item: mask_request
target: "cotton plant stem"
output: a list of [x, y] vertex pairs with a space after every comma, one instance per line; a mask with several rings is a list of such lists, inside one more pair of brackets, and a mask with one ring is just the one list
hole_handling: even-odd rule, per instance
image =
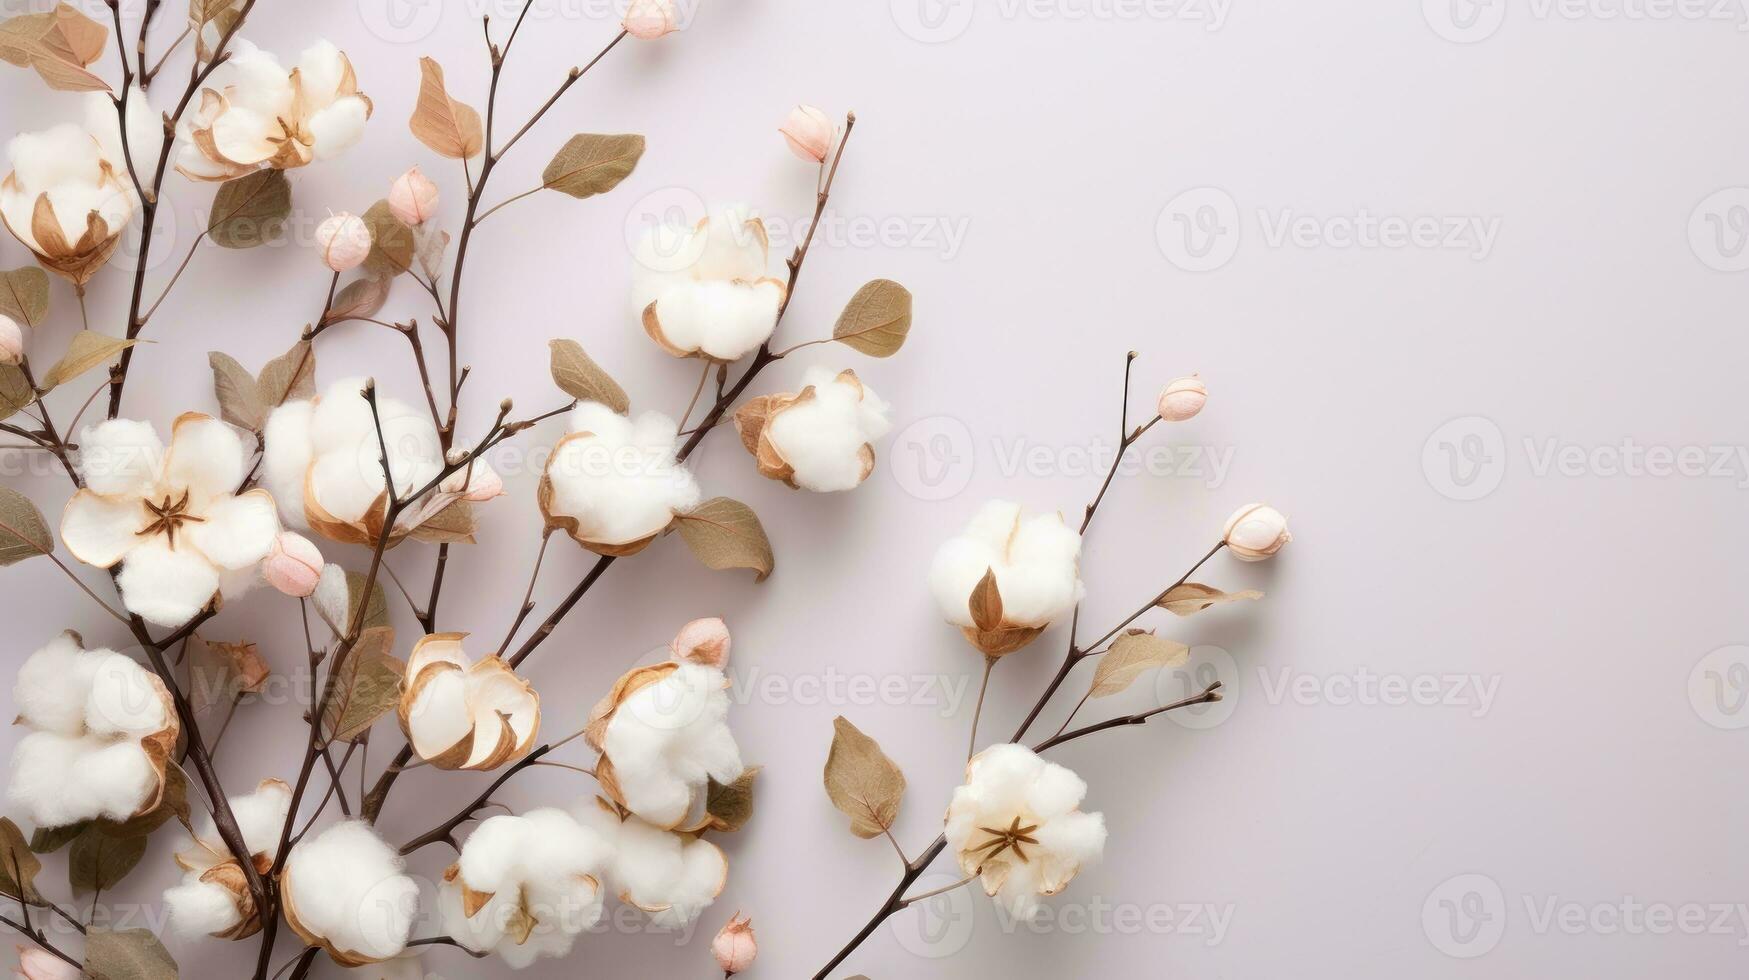
[[967, 757], [968, 761], [976, 754], [977, 736], [982, 709], [993, 669], [999, 658], [992, 656], [985, 656], [985, 667], [972, 722]]
[[553, 749], [551, 745], [543, 745], [536, 748], [504, 771], [468, 805], [452, 817], [428, 831], [411, 839], [398, 850], [401, 855], [409, 855], [433, 843], [447, 842], [460, 849], [453, 838], [454, 831], [491, 802], [489, 797], [517, 773], [535, 764]]
[[76, 969], [82, 966], [81, 962], [54, 945], [40, 928], [30, 926], [19, 922], [6, 915], [0, 914], [0, 922], [20, 933], [43, 949]]

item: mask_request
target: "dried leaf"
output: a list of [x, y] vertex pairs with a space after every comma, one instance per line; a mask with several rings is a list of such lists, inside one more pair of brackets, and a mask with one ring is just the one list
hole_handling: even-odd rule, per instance
[[391, 279], [409, 270], [415, 258], [416, 238], [414, 231], [395, 215], [386, 200], [379, 200], [366, 211], [362, 219], [372, 235], [372, 245], [363, 265], [366, 274], [377, 279]]
[[267, 363], [257, 377], [257, 385], [263, 402], [270, 412], [287, 401], [313, 398], [316, 394], [315, 379], [316, 360], [311, 341], [301, 340], [286, 353]]
[[208, 222], [208, 235], [216, 244], [233, 249], [251, 248], [280, 239], [291, 208], [291, 191], [289, 181], [283, 171], [268, 168], [225, 182], [217, 192]]
[[385, 625], [364, 630], [341, 665], [324, 719], [329, 738], [341, 741], [354, 741], [367, 732], [377, 719], [395, 708], [399, 701], [404, 665], [389, 653], [393, 639], [393, 630]]
[[53, 554], [54, 538], [41, 512], [32, 501], [17, 491], [0, 485], [0, 567], [8, 566], [31, 557]]
[[422, 77], [416, 105], [410, 124], [413, 134], [424, 144], [441, 155], [452, 158], [470, 158], [480, 153], [484, 144], [483, 129], [479, 112], [450, 97], [445, 88], [443, 71], [439, 63], [429, 57], [421, 57], [420, 62]]
[[32, 851], [17, 825], [10, 818], [0, 818], [0, 895], [35, 905], [45, 904], [34, 886], [34, 878], [41, 868], [41, 863]]
[[[380, 578], [371, 587], [363, 621], [363, 628], [387, 627], [389, 623], [388, 607], [383, 583]], [[343, 632], [358, 614], [359, 604], [365, 595], [363, 587], [366, 579], [364, 574], [348, 570], [345, 574], [348, 590], [348, 607], [346, 623], [340, 625]]]
[[1158, 601], [1158, 605], [1181, 617], [1189, 616], [1215, 605], [1245, 600], [1260, 600], [1264, 594], [1256, 590], [1245, 590], [1230, 594], [1203, 584], [1186, 582], [1170, 590]]
[[579, 400], [601, 402], [622, 415], [629, 411], [629, 398], [623, 389], [611, 376], [589, 357], [579, 343], [567, 339], [556, 339], [549, 342], [551, 375], [556, 385], [564, 392]]
[[389, 285], [387, 281], [367, 276], [350, 283], [339, 291], [324, 317], [324, 322], [334, 322], [354, 318], [373, 317], [380, 311], [389, 295]]
[[47, 274], [39, 267], [31, 266], [0, 273], [0, 315], [5, 315], [26, 326], [33, 327], [40, 325], [47, 316], [49, 301], [49, 282]]
[[86, 937], [86, 959], [83, 975], [91, 980], [177, 980], [179, 974], [176, 962], [152, 932], [144, 929], [130, 929], [114, 931], [104, 928], [92, 927]]
[[21, 369], [15, 365], [0, 365], [0, 420], [7, 419], [36, 400], [36, 393]]
[[901, 348], [908, 334], [912, 320], [912, 295], [903, 286], [891, 280], [877, 279], [862, 286], [845, 307], [834, 327], [833, 338], [867, 355], [879, 358], [891, 356]]
[[878, 836], [887, 830], [896, 819], [906, 784], [904, 775], [873, 739], [869, 738], [840, 715], [834, 721], [835, 733], [824, 773], [826, 790], [834, 805], [851, 818], [850, 831], [857, 836], [866, 839]]
[[128, 837], [112, 837], [91, 828], [75, 839], [69, 852], [69, 881], [75, 894], [109, 890], [121, 882], [140, 861], [146, 851], [148, 840], [146, 836]]
[[270, 672], [256, 645], [249, 643], [208, 642], [197, 633], [188, 640], [186, 658], [189, 676], [187, 695], [195, 714], [203, 715], [217, 707], [228, 713], [233, 704], [246, 693], [258, 693]]
[[713, 570], [747, 568], [756, 571], [756, 581], [762, 581], [770, 575], [774, 567], [774, 556], [768, 537], [756, 514], [745, 504], [727, 497], [716, 497], [705, 501], [692, 511], [677, 517], [677, 527], [685, 543], [702, 564]]
[[87, 821], [60, 827], [39, 827], [32, 834], [29, 843], [30, 850], [37, 855], [54, 853], [75, 839], [86, 829], [91, 826], [91, 822]]
[[429, 222], [414, 230], [416, 259], [427, 278], [435, 282], [441, 273], [441, 265], [451, 239], [448, 232], [436, 227], [434, 222]]
[[123, 350], [136, 345], [140, 341], [118, 338], [88, 330], [83, 330], [74, 335], [65, 354], [60, 361], [51, 367], [42, 379], [42, 387], [46, 392], [112, 360]]
[[465, 500], [456, 500], [413, 529], [408, 535], [415, 540], [430, 543], [474, 543], [478, 525], [471, 503]]
[[969, 609], [975, 628], [984, 631], [993, 631], [999, 628], [1003, 620], [1004, 608], [996, 577], [992, 568], [987, 568], [986, 573], [975, 586], [969, 600]]
[[85, 69], [101, 55], [108, 36], [107, 28], [66, 2], [61, 2], [51, 11], [14, 17], [0, 24], [0, 59], [21, 67], [30, 67], [53, 89], [64, 91], [109, 91], [109, 85], [100, 77]]
[[645, 137], [635, 134], [620, 134], [608, 135], [579, 133], [571, 137], [552, 159], [543, 171], [543, 186], [582, 199], [611, 190], [633, 171], [645, 149]]
[[707, 787], [706, 811], [710, 818], [710, 824], [713, 829], [725, 832], [738, 832], [753, 816], [753, 784], [761, 767], [755, 766], [747, 769], [731, 783], [725, 785], [710, 778]]
[[221, 419], [250, 431], [260, 433], [269, 409], [261, 396], [260, 387], [255, 378], [233, 358], [221, 352], [213, 351], [209, 353], [209, 363], [213, 374], [215, 395], [219, 404]]
[[1123, 692], [1141, 675], [1149, 670], [1181, 666], [1189, 660], [1189, 649], [1186, 645], [1159, 637], [1148, 631], [1132, 629], [1119, 636], [1101, 659], [1095, 672], [1089, 697], [1102, 698]]

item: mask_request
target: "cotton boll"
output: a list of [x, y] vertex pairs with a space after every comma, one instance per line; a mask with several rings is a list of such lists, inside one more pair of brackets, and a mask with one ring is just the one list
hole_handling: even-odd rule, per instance
[[[523, 968], [542, 956], [562, 956], [569, 952], [574, 937], [599, 921], [602, 909], [599, 882], [611, 857], [610, 843], [597, 830], [584, 826], [563, 810], [543, 808], [522, 815], [495, 816], [481, 823], [463, 846], [459, 860], [446, 874], [439, 904], [446, 931], [473, 951], [496, 951], [514, 968]], [[469, 916], [463, 899], [469, 893], [491, 896]]]
[[571, 412], [572, 434], [562, 439], [548, 463], [546, 479], [551, 491], [547, 504], [551, 515], [576, 522], [571, 535], [582, 543], [613, 547], [637, 545], [668, 527], [676, 514], [695, 508], [701, 495], [691, 472], [673, 459], [678, 449], [677, 425], [669, 417], [652, 411], [641, 414], [635, 422], [596, 402], [582, 402]]
[[665, 223], [650, 230], [634, 250], [633, 313], [653, 340], [674, 356], [703, 356], [730, 362], [748, 354], [770, 337], [787, 290], [783, 281], [768, 275], [769, 239], [762, 222], [743, 207], [716, 208], [697, 228]]
[[264, 428], [265, 445], [262, 481], [278, 504], [282, 518], [287, 525], [302, 528], [308, 528], [303, 502], [305, 478], [312, 456], [312, 423], [315, 407], [311, 400], [291, 401], [277, 408], [269, 415]]
[[402, 872], [404, 861], [363, 821], [349, 821], [333, 825], [295, 847], [288, 858], [283, 885], [288, 901], [287, 916], [296, 931], [308, 942], [322, 945], [345, 966], [397, 956], [406, 946], [417, 904], [417, 884]]
[[136, 814], [158, 790], [160, 775], [137, 742], [106, 743], [91, 736], [68, 736], [47, 732], [34, 732], [20, 741], [14, 751], [9, 792], [11, 803], [25, 810], [39, 827], [59, 827], [99, 817], [122, 821]]
[[785, 294], [781, 284], [772, 279], [753, 282], [708, 281], [686, 283], [662, 292], [652, 314], [646, 316], [646, 326], [671, 353], [701, 353], [715, 360], [734, 361], [750, 353], [771, 336], [776, 324], [776, 316]]
[[162, 730], [168, 721], [168, 711], [159, 687], [141, 666], [126, 656], [109, 651], [92, 651], [90, 655], [95, 661], [86, 708], [86, 726], [96, 735], [121, 735], [140, 738]]
[[726, 718], [730, 703], [722, 670], [694, 663], [681, 663], [667, 676], [632, 693], [617, 707], [602, 736], [602, 750], [611, 763], [623, 803], [633, 812], [659, 826], [673, 827], [685, 820], [698, 793], [712, 777], [725, 784], [734, 780], [745, 770]]
[[614, 857], [607, 877], [621, 898], [650, 914], [653, 923], [663, 928], [680, 929], [690, 924], [713, 902], [726, 883], [727, 861], [721, 850], [709, 841], [680, 835], [654, 826], [634, 816], [621, 822], [618, 816], [597, 800], [585, 800], [572, 810], [579, 823], [597, 830], [614, 842]]
[[873, 468], [872, 444], [889, 430], [888, 405], [850, 372], [837, 374], [816, 366], [805, 373], [803, 381], [812, 393], [773, 413], [764, 433], [783, 461], [790, 467], [789, 478], [800, 487], [818, 492], [848, 490], [860, 485]]
[[973, 625], [969, 609], [970, 595], [988, 570], [994, 570], [1003, 604], [1004, 624], [1025, 627], [1042, 627], [1071, 610], [1084, 591], [1078, 576], [1079, 534], [1054, 513], [1024, 517], [1019, 504], [994, 500], [982, 508], [962, 535], [949, 540], [937, 551], [928, 579], [944, 616], [949, 622], [966, 628]]
[[125, 419], [111, 419], [86, 428], [81, 432], [79, 460], [81, 472], [90, 490], [101, 495], [119, 495], [142, 491], [154, 481], [164, 460], [165, 448], [151, 423]]
[[170, 923], [182, 938], [189, 939], [226, 932], [241, 923], [242, 915], [231, 893], [220, 885], [202, 881], [199, 873], [186, 873], [181, 884], [167, 889], [163, 893], [163, 899], [170, 916]]
[[20, 720], [36, 729], [76, 737], [84, 731], [86, 707], [96, 666], [100, 660], [83, 651], [75, 634], [64, 632], [27, 658], [20, 668], [13, 692]]

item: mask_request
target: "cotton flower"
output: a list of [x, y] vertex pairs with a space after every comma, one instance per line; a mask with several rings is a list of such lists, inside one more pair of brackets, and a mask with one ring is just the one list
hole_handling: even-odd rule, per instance
[[[6, 147], [13, 169], [0, 185], [0, 219], [44, 267], [82, 287], [111, 255], [139, 204], [123, 151], [116, 110], [105, 94], [88, 93], [84, 125], [63, 122], [43, 132], [18, 134]], [[129, 96], [127, 111], [130, 151], [143, 161], [148, 151], [155, 161], [163, 131], [137, 91]]]
[[372, 244], [372, 236], [370, 230], [358, 216], [344, 211], [329, 217], [319, 224], [315, 231], [315, 239], [323, 262], [331, 271], [344, 272], [360, 265], [369, 254]]
[[283, 532], [277, 536], [273, 549], [263, 566], [264, 577], [272, 587], [286, 595], [303, 598], [308, 597], [314, 593], [324, 566], [322, 555], [313, 543], [292, 532]]
[[674, 0], [631, 0], [622, 23], [623, 28], [633, 36], [642, 40], [654, 40], [678, 29], [678, 15]]
[[577, 404], [570, 416], [571, 432], [560, 440], [549, 458], [539, 491], [540, 505], [549, 525], [562, 527], [581, 545], [600, 554], [623, 556], [637, 553], [671, 525], [676, 516], [697, 506], [701, 493], [690, 471], [674, 458], [680, 446], [676, 422], [661, 413], [647, 412], [633, 420], [595, 401]]
[[787, 290], [785, 281], [769, 276], [769, 239], [763, 222], [743, 207], [733, 206], [718, 209], [692, 227], [667, 222], [651, 229], [635, 248], [633, 276], [633, 306], [648, 335], [670, 354], [681, 357], [703, 357], [718, 361], [734, 361], [753, 351], [770, 337]]
[[726, 886], [728, 870], [726, 855], [709, 840], [656, 827], [634, 815], [625, 815], [610, 802], [598, 797], [580, 802], [571, 812], [580, 824], [596, 831], [610, 843], [612, 857], [605, 883], [625, 902], [649, 914], [654, 925], [667, 929], [683, 929], [697, 919]]
[[0, 364], [16, 365], [22, 362], [25, 350], [24, 339], [21, 329], [15, 320], [0, 313]]
[[1224, 528], [1223, 539], [1235, 556], [1244, 561], [1260, 561], [1270, 558], [1291, 540], [1285, 517], [1274, 508], [1263, 504], [1248, 504], [1235, 512], [1228, 520]]
[[[281, 517], [291, 526], [311, 529], [335, 542], [374, 545], [387, 503], [382, 458], [384, 444], [398, 492], [406, 498], [431, 483], [444, 468], [444, 453], [435, 427], [424, 410], [378, 393], [377, 408], [383, 430], [380, 441], [369, 403], [362, 395], [364, 379], [352, 378], [332, 383], [317, 399], [288, 402], [273, 411], [265, 426], [263, 481], [279, 502]], [[484, 461], [474, 461], [465, 486], [457, 475], [406, 511], [389, 534], [396, 543], [472, 491], [498, 477]]]
[[418, 884], [403, 872], [404, 862], [394, 849], [384, 842], [366, 822], [353, 820], [336, 824], [291, 849], [281, 879], [281, 895], [286, 921], [307, 944], [321, 946], [340, 966], [356, 966], [390, 959], [405, 950], [417, 906]]
[[435, 213], [439, 199], [439, 191], [437, 185], [424, 175], [418, 166], [414, 166], [400, 176], [392, 183], [388, 198], [390, 209], [397, 218], [409, 226], [418, 227]]
[[822, 162], [830, 150], [836, 131], [832, 120], [820, 109], [811, 105], [801, 104], [791, 110], [779, 130], [791, 151], [800, 159], [811, 162]]
[[348, 57], [331, 43], [322, 40], [304, 51], [296, 68], [287, 72], [273, 55], [240, 38], [234, 38], [225, 67], [230, 81], [221, 91], [203, 88], [198, 108], [183, 118], [178, 135], [185, 142], [177, 156], [177, 170], [193, 180], [225, 181], [264, 167], [287, 170], [337, 156], [358, 141], [373, 103], [359, 91], [356, 76]]
[[726, 722], [729, 703], [724, 667], [727, 657], [726, 637], [720, 655], [712, 644], [692, 646], [681, 658], [628, 671], [593, 710], [584, 736], [603, 754], [596, 768], [598, 781], [613, 800], [653, 825], [664, 828], [676, 828], [694, 814], [710, 779], [729, 784], [744, 771], [738, 747]]
[[459, 859], [445, 871], [437, 900], [445, 932], [473, 952], [497, 952], [512, 968], [522, 969], [541, 956], [562, 957], [570, 953], [575, 937], [601, 920], [603, 905], [600, 882], [613, 857], [610, 840], [594, 827], [585, 827], [564, 810], [543, 807], [521, 815], [496, 815], [482, 822], [463, 845]]
[[1018, 919], [1030, 920], [1041, 907], [1036, 896], [1060, 893], [1085, 863], [1100, 857], [1107, 836], [1102, 814], [1083, 814], [1078, 808], [1086, 792], [1086, 783], [1068, 769], [1042, 759], [1029, 749], [1015, 744], [999, 744], [980, 753], [968, 763], [966, 783], [954, 791], [947, 814], [945, 836], [965, 875], [980, 875], [984, 889]]
[[1195, 417], [1203, 408], [1207, 399], [1207, 388], [1197, 376], [1174, 379], [1163, 389], [1158, 401], [1158, 413], [1161, 419], [1168, 422], [1185, 421]]
[[[184, 872], [182, 883], [165, 890], [164, 899], [174, 927], [185, 939], [206, 935], [233, 940], [247, 938], [260, 930], [261, 923], [245, 872], [220, 835], [212, 817], [203, 811], [198, 815], [189, 846], [176, 852], [175, 859]], [[270, 870], [291, 803], [291, 787], [279, 779], [264, 779], [253, 794], [230, 799], [230, 807], [256, 870], [264, 874]]]
[[41, 947], [20, 945], [15, 947], [19, 958], [19, 965], [14, 975], [15, 980], [80, 980], [84, 975], [79, 966], [69, 964]]
[[495, 655], [473, 662], [462, 648], [463, 633], [438, 633], [420, 638], [408, 656], [398, 714], [401, 726], [416, 754], [440, 769], [490, 770], [525, 755], [532, 749], [540, 721], [539, 699], [532, 686]]
[[83, 650], [76, 633], [62, 634], [24, 660], [13, 688], [19, 723], [31, 730], [14, 749], [8, 791], [10, 801], [28, 814], [38, 827], [58, 827], [98, 818], [121, 821], [156, 810], [162, 798], [167, 761], [179, 734], [179, 724], [169, 692], [160, 680], [129, 658], [108, 649]]
[[712, 953], [727, 976], [746, 971], [752, 964], [757, 954], [757, 942], [749, 919], [737, 913], [723, 927], [713, 939], [711, 945]]
[[[993, 500], [979, 511], [963, 533], [939, 547], [929, 574], [930, 586], [947, 621], [962, 628], [975, 645], [989, 656], [999, 656], [1024, 646], [1052, 622], [1072, 609], [1085, 591], [1077, 573], [1081, 538], [1056, 512], [1025, 517], [1019, 504]], [[972, 607], [974, 594], [986, 574], [993, 574], [999, 601], [994, 622], [980, 622]]]
[[744, 446], [754, 455], [760, 474], [798, 488], [824, 492], [854, 489], [873, 472], [876, 457], [872, 443], [889, 430], [888, 405], [849, 369], [835, 375], [827, 369], [812, 366], [804, 375], [804, 387], [800, 393], [762, 396], [748, 401], [734, 416]]
[[117, 581], [125, 607], [153, 624], [176, 627], [191, 619], [224, 588], [227, 594], [255, 579], [258, 564], [269, 555], [280, 529], [273, 498], [264, 489], [235, 494], [246, 474], [248, 455], [237, 433], [223, 422], [198, 413], [186, 413], [176, 420], [167, 452], [149, 423], [113, 419], [85, 429], [80, 438], [80, 469], [88, 485], [69, 500], [62, 517], [60, 532], [70, 551], [83, 562], [105, 569], [122, 565]]

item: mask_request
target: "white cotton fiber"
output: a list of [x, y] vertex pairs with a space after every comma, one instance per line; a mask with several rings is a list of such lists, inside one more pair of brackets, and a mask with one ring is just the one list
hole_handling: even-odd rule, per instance
[[14, 750], [8, 796], [13, 804], [25, 810], [38, 827], [59, 827], [99, 817], [123, 821], [134, 814], [157, 792], [159, 775], [141, 747], [135, 742], [110, 743], [93, 736], [67, 736], [49, 732], [35, 732], [22, 738]]
[[937, 550], [929, 575], [929, 583], [945, 618], [955, 625], [972, 626], [969, 605], [971, 594], [988, 569], [994, 569], [1007, 625], [1035, 627], [1047, 625], [1072, 609], [1085, 591], [1077, 573], [1081, 536], [1055, 512], [1025, 516], [1018, 504], [999, 500], [986, 503], [961, 535], [949, 540]]
[[230, 891], [216, 884], [202, 881], [199, 873], [189, 872], [184, 875], [182, 883], [164, 890], [163, 897], [172, 925], [181, 937], [188, 939], [225, 932], [241, 922], [242, 916]]
[[614, 857], [607, 875], [612, 888], [627, 901], [647, 911], [658, 927], [680, 929], [697, 919], [723, 889], [727, 873], [727, 861], [721, 850], [707, 840], [694, 838], [658, 828], [634, 816], [624, 821], [593, 799], [583, 800], [572, 811], [581, 824], [595, 829], [613, 842]]
[[265, 444], [262, 481], [277, 502], [282, 518], [288, 526], [308, 529], [304, 506], [304, 490], [305, 478], [312, 456], [311, 433], [315, 405], [311, 400], [289, 401], [269, 414], [264, 430]]
[[699, 790], [712, 778], [729, 784], [745, 770], [737, 746], [726, 720], [730, 702], [723, 670], [685, 661], [670, 675], [637, 691], [620, 704], [606, 728], [602, 741], [603, 752], [611, 761], [624, 802], [636, 814], [658, 826], [673, 827], [685, 820]]
[[632, 286], [632, 316], [640, 324], [652, 302], [662, 338], [668, 347], [729, 362], [747, 355], [771, 336], [786, 288], [769, 273], [769, 242], [762, 225], [746, 206], [732, 205], [718, 208], [696, 226], [667, 223], [651, 228], [634, 249]]
[[[439, 911], [448, 933], [473, 951], [497, 951], [511, 967], [520, 969], [543, 956], [566, 956], [576, 935], [600, 921], [602, 902], [600, 883], [612, 858], [610, 843], [597, 829], [583, 826], [566, 811], [543, 807], [523, 815], [497, 815], [481, 823], [465, 842], [457, 866], [459, 879], [440, 888]], [[522, 944], [506, 930], [507, 923], [524, 912], [535, 919], [535, 929]], [[462, 886], [493, 897], [472, 916], [465, 915]]]
[[887, 403], [861, 382], [818, 367], [810, 367], [803, 376], [804, 385], [813, 387], [813, 396], [783, 409], [769, 420], [767, 433], [773, 446], [794, 471], [792, 479], [802, 488], [820, 492], [847, 490], [858, 486], [866, 476], [869, 459], [864, 449], [885, 434], [890, 427]]
[[144, 668], [126, 656], [109, 651], [91, 651], [89, 656], [95, 660], [86, 707], [86, 726], [94, 734], [141, 738], [163, 729], [168, 721], [168, 712], [158, 686]]
[[84, 731], [86, 706], [95, 669], [102, 658], [82, 650], [74, 634], [64, 632], [27, 658], [20, 668], [13, 692], [20, 719], [33, 728], [65, 735], [78, 735]]
[[337, 948], [379, 959], [394, 956], [405, 948], [417, 907], [418, 884], [402, 872], [404, 861], [363, 821], [346, 821], [327, 828], [296, 846], [288, 858], [284, 879], [300, 926]]
[[577, 519], [580, 538], [605, 545], [628, 544], [656, 534], [668, 526], [676, 513], [684, 513], [697, 505], [701, 493], [689, 469], [673, 460], [678, 447], [677, 426], [670, 417], [649, 411], [632, 420], [597, 402], [582, 402], [571, 412], [572, 435], [563, 440], [547, 466], [552, 488], [551, 509], [554, 514]]

